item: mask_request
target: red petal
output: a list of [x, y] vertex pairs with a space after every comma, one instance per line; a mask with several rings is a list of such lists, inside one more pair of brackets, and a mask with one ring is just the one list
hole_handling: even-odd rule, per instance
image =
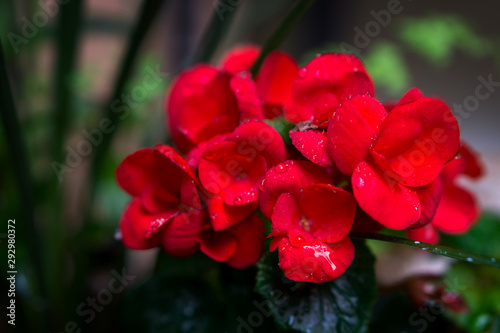
[[308, 161], [297, 161], [289, 160], [277, 165], [273, 168], [269, 169], [262, 183], [259, 187], [259, 194], [258, 198], [261, 211], [265, 218], [270, 219], [277, 200], [282, 193], [290, 193], [296, 197], [299, 197], [300, 190], [311, 184], [320, 183], [332, 183], [331, 178], [324, 168], [318, 166]]
[[222, 195], [218, 195], [208, 200], [208, 209], [213, 229], [217, 231], [225, 229], [239, 222], [245, 218], [249, 216], [258, 209], [258, 202], [256, 201], [241, 205], [229, 205], [224, 202]]
[[231, 89], [233, 90], [238, 101], [238, 106], [241, 113], [240, 118], [240, 122], [247, 120], [264, 120], [264, 113], [261, 100], [258, 95], [257, 90], [256, 84], [248, 73], [241, 73], [243, 74], [235, 75], [231, 80]]
[[335, 112], [329, 123], [327, 135], [330, 153], [340, 171], [348, 175], [352, 173], [357, 164], [365, 159], [366, 155], [377, 139], [380, 125], [383, 121], [387, 114], [384, 108], [377, 99], [367, 96], [358, 96], [344, 101]]
[[187, 152], [201, 142], [207, 141], [213, 136], [230, 132], [237, 126], [239, 119], [239, 114], [237, 100], [229, 85], [232, 76], [208, 65], [199, 65], [179, 75], [173, 84], [168, 99], [168, 123], [173, 140], [182, 152]]
[[156, 247], [160, 245], [163, 227], [173, 216], [172, 212], [169, 212], [157, 214], [149, 214], [143, 207], [139, 198], [137, 198], [131, 201], [123, 213], [120, 222], [120, 228], [124, 245], [129, 248], [138, 250], [143, 249], [147, 249]]
[[143, 148], [127, 156], [120, 164], [116, 170], [116, 179], [121, 188], [133, 196], [139, 196], [146, 185], [154, 181], [155, 171], [155, 167], [153, 154], [153, 150], [150, 148]]
[[207, 216], [205, 211], [199, 211], [193, 209], [186, 213], [183, 213], [177, 216], [170, 221], [165, 228], [162, 239], [162, 247], [167, 254], [177, 257], [186, 257], [195, 254], [199, 249], [199, 245], [197, 241], [197, 236], [204, 221], [206, 220]]
[[173, 196], [167, 191], [163, 188], [153, 183], [152, 183], [145, 187], [140, 197], [144, 209], [152, 214], [160, 213], [166, 211], [170, 211], [174, 214], [179, 211], [180, 203], [179, 198]]
[[440, 173], [445, 162], [452, 158], [456, 153], [459, 147], [459, 134], [458, 123], [447, 106], [439, 100], [428, 98], [421, 98], [416, 101], [397, 106], [389, 113], [380, 130], [380, 138], [374, 150], [385, 156], [389, 161], [394, 169], [402, 176], [404, 184], [410, 186], [421, 186], [430, 183]]
[[[345, 75], [354, 72], [367, 72], [359, 59], [352, 55], [340, 54], [325, 54], [315, 58], [299, 71], [298, 76], [293, 86], [292, 95], [294, 103], [297, 113], [302, 120], [310, 120], [319, 114], [327, 115], [328, 109], [331, 114], [341, 100], [340, 96], [343, 92], [344, 87], [341, 81]], [[370, 89], [365, 92], [373, 95], [373, 85], [370, 83]], [[352, 81], [348, 80], [346, 83], [350, 84]], [[329, 94], [332, 97], [326, 98]]]
[[322, 184], [308, 185], [299, 196], [300, 208], [307, 221], [301, 222], [301, 226], [308, 231], [317, 239], [327, 243], [333, 243], [339, 241], [345, 237], [349, 232], [353, 223], [356, 209], [356, 202], [351, 194], [343, 190], [330, 185]]
[[447, 181], [453, 181], [457, 176], [461, 174], [465, 174], [471, 178], [475, 179], [480, 177], [482, 173], [482, 167], [480, 163], [478, 155], [469, 145], [462, 141], [461, 146], [459, 153], [455, 158], [451, 160], [444, 166], [443, 173], [443, 178]]
[[443, 195], [434, 218], [431, 223], [435, 227], [442, 231], [453, 234], [458, 233], [464, 233], [469, 229], [479, 216], [479, 208], [473, 196], [468, 192], [450, 183], [445, 183], [443, 187]]
[[226, 71], [232, 74], [236, 74], [242, 71], [248, 71], [253, 63], [257, 58], [261, 49], [257, 46], [253, 45], [245, 45], [243, 46], [237, 47], [230, 50], [224, 55], [221, 61], [220, 66]]
[[429, 224], [425, 226], [420, 228], [414, 229], [409, 229], [407, 230], [408, 236], [410, 239], [421, 242], [433, 244], [438, 244], [440, 238], [439, 234], [436, 229], [432, 224]]
[[334, 163], [330, 157], [327, 147], [327, 138], [326, 131], [320, 130], [314, 130], [300, 131], [294, 128], [289, 134], [293, 144], [306, 158], [314, 163], [319, 165], [325, 167], [333, 166]]
[[442, 182], [440, 176], [438, 178], [426, 186], [411, 188], [416, 192], [420, 202], [421, 210], [421, 217], [418, 223], [414, 224], [415, 228], [418, 225], [422, 226], [428, 224], [433, 219], [437, 209], [442, 196], [443, 190]]
[[[162, 144], [158, 144], [154, 147], [157, 178], [156, 181], [162, 181], [171, 187], [174, 179], [180, 181], [180, 177], [176, 177], [176, 174], [186, 174], [190, 179], [194, 180], [197, 185], [199, 185], [198, 177], [185, 159], [176, 151], [172, 147]], [[173, 163], [176, 167], [172, 166]]]
[[289, 193], [282, 193], [279, 197], [274, 208], [272, 215], [272, 231], [270, 236], [282, 236], [286, 235], [291, 230], [299, 227], [299, 223], [302, 217], [302, 213], [299, 208], [297, 200]]
[[215, 145], [206, 151], [202, 157], [199, 166], [199, 172], [201, 181], [204, 187], [209, 191], [213, 193], [222, 193], [225, 202], [230, 205], [241, 205], [257, 200], [257, 192], [258, 186], [265, 175], [267, 168], [266, 162], [263, 156], [259, 154], [248, 156], [242, 155], [244, 152], [241, 145], [231, 141], [225, 141]]
[[410, 89], [401, 97], [401, 98], [397, 104], [396, 106], [402, 105], [407, 103], [415, 101], [424, 97], [423, 93], [418, 89], [418, 88], [414, 87]]
[[287, 238], [283, 238], [278, 248], [279, 252], [279, 265], [286, 277], [292, 280], [317, 283], [329, 282], [341, 276], [350, 265], [354, 257], [355, 249], [348, 236], [337, 243], [327, 244], [317, 240], [313, 240], [299, 247], [293, 246]]
[[237, 150], [241, 155], [254, 160], [256, 156], [260, 154], [266, 159], [267, 167], [269, 168], [285, 160], [286, 156], [286, 152], [283, 140], [277, 131], [272, 127], [262, 122], [254, 121], [250, 121], [238, 126], [226, 139], [237, 143]]
[[262, 219], [255, 215], [252, 215], [229, 229], [237, 239], [237, 245], [235, 253], [226, 261], [228, 265], [234, 268], [245, 268], [255, 264], [261, 258], [265, 236], [265, 228]]
[[382, 171], [376, 167], [366, 162], [362, 162], [355, 169], [352, 176], [353, 193], [361, 208], [374, 219], [386, 227], [399, 230], [406, 228], [419, 220], [421, 216], [421, 209], [419, 200], [415, 191], [406, 188], [390, 178], [384, 175]]
[[227, 260], [235, 254], [238, 243], [237, 239], [230, 230], [225, 230], [216, 232], [212, 229], [208, 229], [199, 233], [198, 238], [200, 244], [200, 248], [203, 253], [208, 256], [214, 260], [222, 262]]
[[264, 61], [256, 79], [257, 87], [260, 98], [263, 102], [282, 106], [287, 110], [293, 109], [292, 97], [291, 93], [293, 85], [298, 73], [298, 65], [288, 54], [274, 50]]

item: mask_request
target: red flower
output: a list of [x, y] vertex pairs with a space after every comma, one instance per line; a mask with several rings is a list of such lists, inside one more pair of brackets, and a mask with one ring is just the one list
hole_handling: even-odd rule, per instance
[[439, 243], [439, 231], [444, 233], [455, 234], [465, 233], [473, 224], [477, 219], [480, 213], [480, 209], [473, 195], [456, 184], [456, 179], [461, 175], [465, 175], [475, 180], [482, 175], [482, 170], [476, 153], [466, 144], [462, 143], [459, 156], [446, 164], [441, 175], [443, 186], [443, 194], [440, 201], [435, 215], [430, 224], [422, 228], [408, 230], [408, 234], [411, 239], [434, 244]]
[[205, 189], [213, 195], [208, 200], [208, 208], [214, 231], [222, 230], [231, 226], [249, 216], [258, 208], [257, 195], [258, 186], [264, 177], [268, 169], [285, 159], [286, 153], [283, 141], [278, 133], [272, 127], [261, 122], [246, 122], [234, 130], [225, 140], [215, 144], [204, 152], [199, 163], [199, 173], [200, 179]]
[[257, 120], [269, 119], [292, 112], [291, 91], [293, 83], [298, 71], [297, 65], [291, 57], [284, 53], [277, 51], [272, 52], [265, 60], [254, 83], [247, 72], [260, 51], [257, 47], [248, 46], [229, 51], [224, 57], [220, 69], [210, 65], [198, 65], [180, 74], [174, 82], [169, 93], [167, 103], [167, 111], [168, 125], [174, 142], [181, 152], [187, 153], [202, 143], [206, 142], [219, 135], [225, 135], [231, 133], [238, 124], [250, 119]]
[[173, 141], [180, 150], [185, 153], [193, 148], [217, 135], [230, 133], [238, 124], [240, 116], [236, 98], [230, 87], [231, 74], [221, 71], [213, 66], [205, 65], [199, 65], [186, 71], [178, 76], [172, 85], [167, 103], [168, 113], [168, 124]]
[[352, 225], [357, 204], [351, 194], [332, 185], [331, 179], [326, 170], [306, 161], [286, 161], [269, 170], [260, 189], [259, 200], [264, 217], [272, 214], [271, 219], [273, 224], [270, 236], [274, 237], [271, 244], [271, 252], [278, 248], [280, 258], [279, 263], [280, 267], [288, 278], [296, 281], [325, 282], [333, 280], [340, 276], [345, 271], [352, 261], [354, 256], [354, 247], [347, 235]]
[[235, 225], [220, 231], [214, 231], [213, 228], [208, 228], [198, 234], [198, 239], [202, 252], [214, 260], [225, 262], [230, 266], [234, 268], [244, 268], [255, 264], [260, 258], [262, 253], [265, 235], [264, 225], [261, 218], [255, 215], [251, 215]]
[[347, 97], [367, 94], [374, 95], [374, 89], [373, 84], [361, 61], [353, 55], [331, 53], [319, 55], [308, 63], [305, 67], [299, 70], [297, 79], [295, 81], [292, 92], [292, 96], [296, 112], [297, 119], [301, 121], [311, 121], [316, 125], [329, 119], [334, 111], [342, 100]]
[[378, 222], [387, 227], [395, 229], [404, 229], [416, 223], [423, 225], [429, 222], [435, 214], [442, 190], [438, 176], [446, 162], [456, 155], [459, 145], [459, 134], [458, 123], [447, 106], [439, 100], [422, 97], [418, 90], [410, 90], [388, 114], [384, 107], [375, 99], [368, 96], [357, 96], [344, 100], [334, 113], [330, 121], [327, 134], [329, 152], [336, 165], [343, 174], [351, 175], [354, 196], [363, 210]]
[[296, 121], [291, 93], [293, 84], [298, 72], [298, 66], [294, 60], [286, 53], [278, 51], [273, 51], [264, 61], [255, 79], [253, 81], [248, 72], [252, 64], [256, 59], [259, 53], [260, 48], [253, 46], [248, 46], [234, 49], [227, 54], [222, 63], [222, 67], [235, 75], [231, 82], [231, 86], [238, 100], [240, 109], [242, 113], [242, 119], [254, 119], [258, 120], [267, 119], [272, 119], [277, 117], [283, 115], [291, 121]]
[[134, 198], [125, 210], [121, 219], [120, 228], [124, 244], [131, 249], [147, 249], [162, 245], [165, 251], [174, 256], [186, 256], [194, 254], [198, 249], [196, 238], [201, 226], [206, 219], [206, 215], [201, 208], [201, 204], [197, 189], [200, 185], [197, 177], [194, 172], [183, 158], [169, 146], [158, 144], [154, 149], [148, 148], [141, 149], [126, 157], [116, 170], [116, 177], [119, 185]]

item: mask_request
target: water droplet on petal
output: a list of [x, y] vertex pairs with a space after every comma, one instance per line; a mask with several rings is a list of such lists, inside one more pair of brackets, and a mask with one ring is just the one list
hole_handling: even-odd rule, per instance
[[278, 173], [284, 173], [286, 172], [288, 168], [286, 164], [282, 163], [279, 164], [274, 167], [275, 172]]
[[122, 240], [122, 234], [120, 230], [117, 230], [114, 235], [114, 239], [118, 241]]
[[321, 74], [321, 71], [320, 70], [316, 70], [314, 76], [317, 78], [319, 78]]
[[262, 191], [264, 190], [265, 181], [265, 177], [264, 180], [263, 178], [259, 186], [259, 190]]
[[241, 204], [242, 200], [243, 199], [239, 196], [235, 196], [233, 200], [233, 204], [236, 205], [237, 205]]

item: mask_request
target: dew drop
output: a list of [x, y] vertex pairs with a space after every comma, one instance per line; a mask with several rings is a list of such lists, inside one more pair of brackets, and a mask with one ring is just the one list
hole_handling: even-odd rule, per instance
[[264, 190], [265, 181], [265, 177], [264, 180], [263, 178], [259, 186], [259, 190], [262, 191]]
[[275, 172], [278, 173], [285, 173], [287, 170], [288, 169], [286, 164], [282, 163], [279, 164], [274, 167]]
[[492, 261], [490, 262], [496, 262], [496, 259], [494, 258], [489, 259]]
[[428, 248], [424, 247], [420, 250], [426, 251], [427, 249]]
[[233, 200], [233, 204], [236, 205], [237, 205], [241, 204], [242, 200], [243, 199], [239, 196], [235, 196]]
[[301, 68], [303, 69], [300, 69], [298, 73], [299, 77], [303, 79], [304, 78], [305, 78], [307, 74], [307, 69], [305, 68]]
[[469, 262], [473, 262], [473, 259], [469, 257], [465, 259]]
[[414, 241], [414, 244], [420, 244], [420, 242], [418, 241]]
[[321, 74], [320, 70], [316, 70], [314, 76], [317, 78], [319, 78]]

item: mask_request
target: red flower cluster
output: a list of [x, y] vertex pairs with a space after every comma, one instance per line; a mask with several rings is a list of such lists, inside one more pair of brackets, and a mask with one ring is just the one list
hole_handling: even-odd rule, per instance
[[[320, 54], [301, 69], [291, 57], [276, 50], [266, 58], [257, 76], [253, 79], [247, 72], [260, 50], [250, 46], [229, 51], [219, 66], [198, 65], [180, 74], [172, 85], [167, 102], [167, 122], [173, 141], [184, 157], [168, 146], [159, 145], [152, 149], [142, 149], [125, 158], [117, 170], [118, 184], [134, 198], [124, 213], [120, 225], [125, 245], [136, 250], [160, 246], [172, 256], [188, 256], [200, 250], [213, 259], [239, 269], [254, 264], [260, 257], [264, 241], [264, 225], [256, 210], [271, 222], [271, 251], [278, 249], [281, 268], [288, 278], [298, 281], [321, 282], [330, 281], [342, 275], [354, 258], [354, 247], [348, 235], [351, 230], [380, 224], [393, 229], [422, 228], [409, 231], [412, 236], [428, 225], [446, 231], [463, 231], [478, 212], [464, 191], [455, 189], [453, 180], [458, 173], [477, 175], [471, 166], [451, 166], [459, 149], [459, 131], [457, 122], [447, 106], [437, 99], [424, 97], [418, 89], [412, 89], [393, 107], [385, 107], [375, 98], [372, 80], [360, 60], [350, 54]], [[467, 202], [472, 207], [457, 227], [443, 221], [454, 201]], [[280, 133], [265, 122], [278, 117], [297, 125], [289, 134], [293, 146], [286, 147]]]

